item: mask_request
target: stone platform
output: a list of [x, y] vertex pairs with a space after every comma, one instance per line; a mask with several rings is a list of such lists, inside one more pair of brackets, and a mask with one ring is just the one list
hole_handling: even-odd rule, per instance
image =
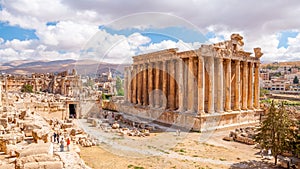
[[152, 108], [120, 102], [104, 102], [103, 109], [121, 112], [127, 114], [146, 119], [156, 123], [173, 128], [181, 128], [185, 130], [206, 132], [207, 131], [216, 130], [245, 125], [250, 124], [254, 124], [260, 121], [260, 114], [264, 111], [260, 110], [246, 110], [228, 112], [220, 113], [215, 113], [209, 114], [207, 113], [198, 115], [197, 113], [183, 112]]

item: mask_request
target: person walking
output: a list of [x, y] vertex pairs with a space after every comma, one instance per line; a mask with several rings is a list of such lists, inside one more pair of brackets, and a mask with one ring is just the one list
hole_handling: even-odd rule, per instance
[[70, 141], [71, 143], [69, 136], [67, 139], [67, 151], [70, 151]]
[[56, 138], [57, 136], [56, 132], [54, 132], [53, 137], [53, 142], [55, 143], [56, 142]]
[[60, 151], [63, 152], [64, 150], [64, 139], [62, 138], [60, 142]]

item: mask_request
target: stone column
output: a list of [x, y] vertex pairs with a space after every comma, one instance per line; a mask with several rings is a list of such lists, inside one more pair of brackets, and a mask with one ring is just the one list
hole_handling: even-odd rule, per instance
[[131, 98], [132, 92], [132, 78], [131, 73], [132, 75], [131, 71], [131, 67], [128, 67], [127, 72], [128, 70], [128, 78], [127, 93], [127, 99], [131, 104], [132, 100]]
[[143, 83], [142, 79], [143, 79], [142, 67], [143, 66], [139, 65], [137, 67], [137, 76], [136, 74], [137, 80], [137, 99], [138, 105], [141, 105], [142, 103], [142, 89]]
[[210, 57], [207, 57], [206, 67], [208, 70], [208, 100], [207, 107], [208, 105], [208, 113], [213, 113], [215, 112], [214, 107], [214, 57], [212, 56], [208, 56]]
[[201, 56], [199, 56], [198, 59], [198, 113], [199, 115], [205, 113], [204, 110], [205, 95], [204, 90], [205, 75], [204, 62], [204, 58]]
[[194, 107], [194, 78], [195, 78], [194, 75], [193, 64], [194, 66], [193, 59], [195, 58], [191, 57], [190, 57], [188, 61], [188, 90], [187, 92], [188, 96], [187, 101], [188, 107], [188, 111], [193, 112], [195, 112]]
[[143, 105], [146, 106], [148, 105], [148, 92], [147, 88], [148, 82], [148, 76], [147, 78], [148, 74], [148, 71], [147, 64], [144, 64], [143, 67], [143, 93], [142, 91], [143, 95]]
[[259, 101], [259, 95], [260, 91], [258, 90], [260, 90], [259, 85], [259, 63], [255, 63], [255, 66], [254, 75], [255, 73], [254, 77], [255, 75], [254, 80], [254, 106], [257, 110], [258, 109], [260, 108]]
[[247, 76], [248, 70], [247, 72], [248, 66], [248, 62], [244, 61], [243, 64], [243, 75], [242, 80], [243, 78], [242, 83], [242, 110], [247, 110], [247, 93], [248, 89], [247, 85], [248, 87], [247, 80]]
[[253, 64], [251, 61], [249, 64], [249, 69], [248, 76], [249, 74], [248, 81], [248, 109], [251, 109], [252, 111], [253, 107]]
[[132, 72], [133, 70], [132, 77], [133, 75], [132, 84], [132, 102], [133, 104], [137, 104], [137, 76], [136, 78], [137, 74], [137, 69], [135, 64], [133, 67], [133, 68]]
[[154, 106], [153, 99], [153, 91], [152, 93], [153, 89], [153, 63], [149, 63], [148, 72], [148, 90], [149, 102], [149, 106], [152, 107]]
[[162, 90], [164, 95], [166, 99], [161, 100], [163, 101], [163, 104], [162, 105], [166, 107], [164, 108], [168, 108], [169, 107], [168, 102], [168, 101], [170, 98], [168, 96], [168, 86], [167, 88], [168, 82], [168, 76], [167, 61], [163, 61], [162, 64], [163, 75], [162, 73], [163, 80], [162, 85], [163, 85]]
[[[125, 67], [124, 72], [124, 99], [125, 103], [128, 102], [128, 94], [127, 90], [128, 82], [128, 67]], [[63, 85], [62, 88], [64, 87]], [[62, 93], [64, 93], [63, 91]]]
[[171, 60], [169, 65], [170, 80], [169, 91], [169, 105], [171, 110], [174, 110], [175, 108], [175, 96], [176, 88], [175, 84], [176, 86], [175, 79], [175, 60]]
[[178, 86], [179, 84], [178, 88], [179, 96], [179, 106], [178, 111], [181, 112], [185, 111], [184, 100], [184, 82], [183, 78], [184, 68], [184, 61], [181, 59], [179, 59], [177, 63], [178, 63], [178, 67], [179, 71], [177, 72], [179, 72], [177, 82], [178, 80]]
[[156, 62], [155, 65], [156, 63], [155, 76], [155, 89], [156, 91], [154, 96], [154, 100], [155, 108], [159, 108], [160, 107], [160, 103], [161, 99], [160, 101], [159, 85], [160, 81], [159, 82], [160, 76], [160, 62]]
[[230, 112], [231, 110], [231, 59], [226, 59], [225, 62], [226, 67], [225, 78], [226, 79], [225, 86], [225, 110], [226, 112]]
[[224, 76], [223, 71], [223, 58], [216, 58], [217, 70], [216, 69], [217, 77], [216, 81], [217, 83], [217, 87], [216, 92], [217, 90], [217, 97], [216, 110], [219, 114], [220, 113], [224, 112], [224, 108], [223, 95], [224, 89], [223, 84], [224, 86], [223, 81]]
[[241, 61], [237, 60], [235, 62], [235, 92], [234, 109], [235, 111], [239, 111], [240, 109], [240, 62]]

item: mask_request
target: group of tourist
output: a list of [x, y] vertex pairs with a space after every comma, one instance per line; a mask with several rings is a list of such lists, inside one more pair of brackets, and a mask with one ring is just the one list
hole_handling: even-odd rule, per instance
[[63, 152], [64, 152], [65, 145], [65, 143], [67, 147], [67, 151], [70, 151], [70, 145], [71, 141], [69, 137], [66, 138], [66, 142], [63, 136], [60, 135], [62, 134], [54, 132], [53, 135], [53, 142], [59, 144], [60, 146], [60, 151]]

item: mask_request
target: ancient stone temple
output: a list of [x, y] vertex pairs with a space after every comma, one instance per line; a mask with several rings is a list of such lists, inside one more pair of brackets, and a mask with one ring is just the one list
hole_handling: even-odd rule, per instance
[[129, 67], [125, 68], [125, 93], [124, 104], [120, 104], [118, 110], [145, 118], [149, 118], [164, 124], [181, 126], [195, 130], [206, 130], [220, 128], [257, 122], [260, 113], [259, 100], [259, 74], [260, 58], [262, 55], [260, 48], [254, 48], [254, 56], [249, 52], [243, 50], [244, 43], [243, 37], [238, 34], [232, 34], [230, 40], [210, 45], [202, 45], [199, 49], [181, 52], [176, 49], [169, 49], [151, 53], [135, 56], [133, 58], [133, 64]]

